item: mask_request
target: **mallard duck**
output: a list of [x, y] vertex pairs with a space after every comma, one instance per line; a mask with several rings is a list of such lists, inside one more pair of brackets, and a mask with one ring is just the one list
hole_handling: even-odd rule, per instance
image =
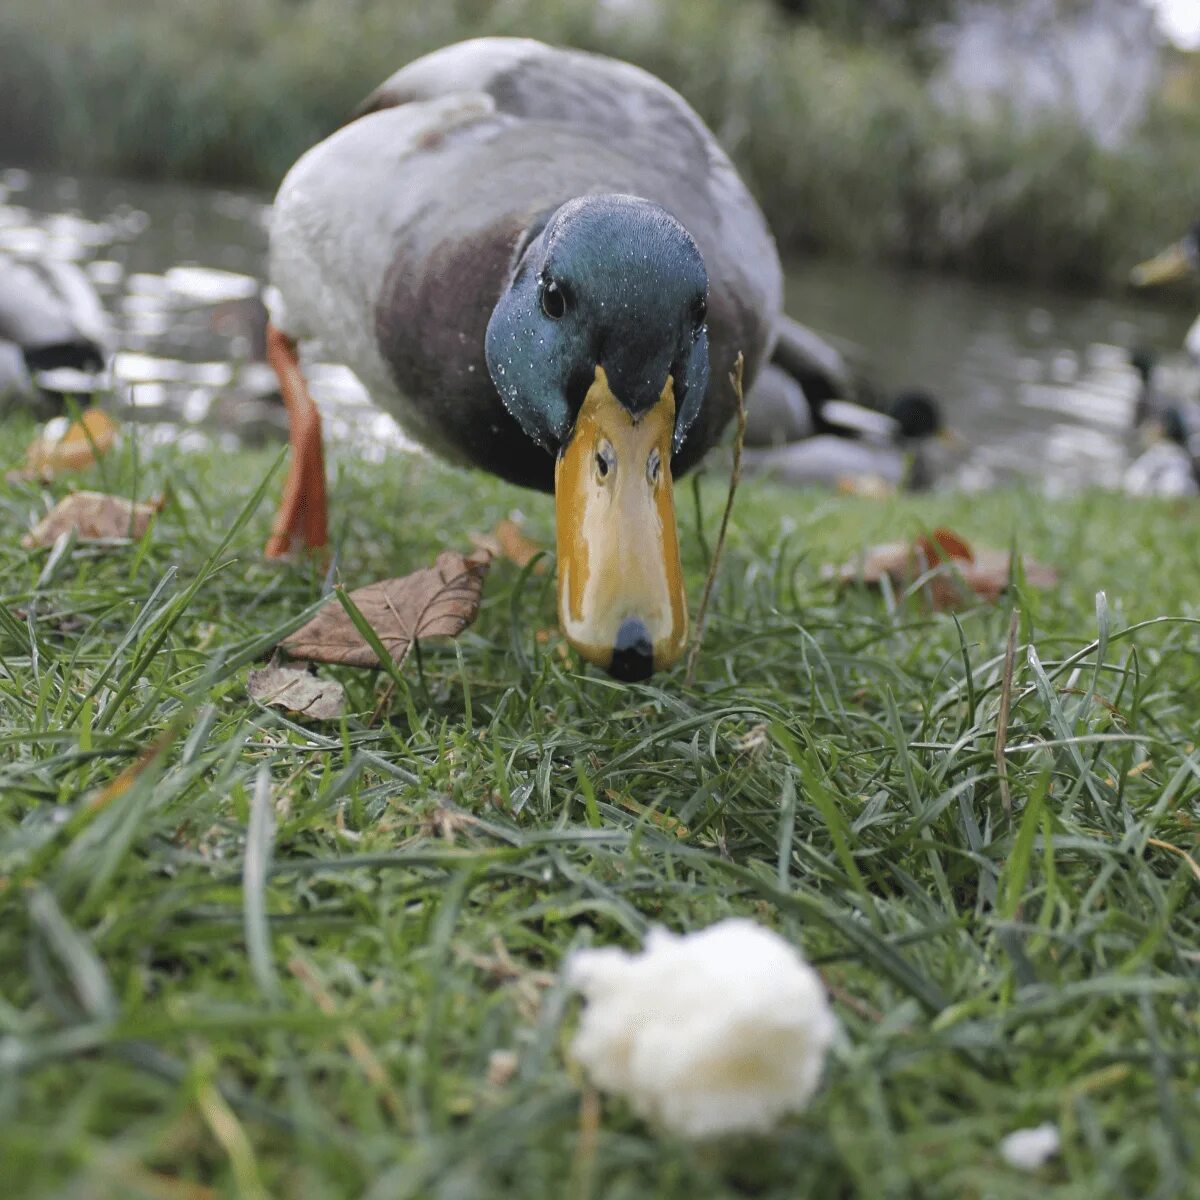
[[86, 275], [72, 263], [48, 259], [24, 259], [0, 252], [0, 389], [29, 395], [42, 373], [64, 370], [95, 372], [103, 368], [111, 343], [110, 327], [99, 298]]
[[1133, 426], [1138, 428], [1153, 415], [1160, 411], [1162, 406], [1156, 385], [1155, 375], [1157, 366], [1157, 355], [1148, 346], [1138, 346], [1129, 353], [1129, 363], [1136, 373], [1140, 381], [1133, 414]]
[[[918, 489], [930, 486], [936, 474], [924, 451], [932, 438], [950, 435], [943, 425], [940, 407], [934, 398], [923, 392], [909, 391], [895, 396], [884, 414], [836, 401], [825, 406], [822, 415], [828, 431], [770, 447], [748, 447], [744, 453], [744, 465], [750, 475], [764, 475], [793, 486], [833, 487], [859, 480], [878, 480], [890, 486]], [[844, 423], [838, 423], [842, 412], [846, 413]]]
[[814, 331], [783, 314], [776, 322], [776, 338], [769, 362], [764, 364], [747, 401], [746, 446], [775, 446], [823, 434], [885, 438], [893, 426], [877, 409], [877, 395], [863, 376], [838, 348]]
[[292, 458], [268, 553], [277, 556], [297, 542], [320, 547], [328, 537], [320, 425], [300, 368], [298, 342], [319, 337], [327, 355], [352, 367], [372, 396], [414, 439], [449, 459], [555, 495], [559, 623], [577, 652], [621, 680], [640, 679], [679, 660], [688, 626], [672, 492], [673, 482], [712, 447], [737, 407], [729, 376], [741, 351], [749, 388], [771, 350], [781, 306], [782, 276], [776, 248], [760, 210], [714, 136], [679, 95], [645, 71], [614, 60], [525, 40], [487, 38], [454, 45], [403, 67], [371, 95], [348, 124], [305, 154], [286, 175], [276, 198], [271, 227], [269, 359], [277, 372], [291, 421]]
[[1186, 421], [1179, 408], [1169, 406], [1148, 418], [1138, 431], [1142, 451], [1125, 472], [1122, 489], [1133, 495], [1175, 497], [1200, 495], [1200, 477], [1189, 445], [1190, 439]]
[[[1152, 287], [1174, 282], [1189, 276], [1200, 275], [1200, 220], [1181, 238], [1154, 257], [1135, 266], [1130, 273], [1130, 282], [1137, 287]], [[1200, 317], [1196, 318], [1184, 338], [1184, 347], [1192, 358], [1200, 363]]]
[[1134, 407], [1132, 427], [1134, 432], [1161, 418], [1172, 408], [1188, 429], [1200, 429], [1200, 374], [1192, 363], [1173, 356], [1163, 363], [1153, 349], [1140, 345], [1130, 353], [1129, 360], [1140, 381]]
[[777, 339], [769, 362], [764, 365], [749, 399], [744, 460], [749, 473], [768, 473], [795, 486], [834, 486], [849, 480], [881, 480], [892, 486], [929, 487], [939, 473], [932, 451], [932, 438], [961, 446], [961, 439], [945, 426], [939, 402], [926, 392], [909, 390], [897, 394], [881, 407], [876, 389], [848, 358], [819, 334], [784, 315], [777, 321]]

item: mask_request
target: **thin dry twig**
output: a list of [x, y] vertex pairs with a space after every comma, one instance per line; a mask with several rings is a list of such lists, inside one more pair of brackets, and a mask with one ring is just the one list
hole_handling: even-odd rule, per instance
[[730, 482], [724, 511], [697, 615], [694, 640], [689, 655], [685, 675], [685, 684], [692, 684], [704, 635], [709, 602], [725, 543], [727, 530], [738, 485], [740, 481], [743, 448], [747, 419], [743, 388], [744, 355], [739, 351], [734, 367], [729, 377], [737, 403], [737, 422]]
[[1177, 855], [1185, 861], [1196, 879], [1200, 883], [1200, 865], [1194, 857], [1185, 850], [1169, 842], [1155, 838], [1148, 838], [1148, 844], [1157, 848], [1162, 849]]
[[855, 996], [845, 988], [831, 980], [826, 974], [822, 974], [822, 980], [827, 990], [833, 998], [860, 1016], [874, 1023], [880, 1023], [883, 1019], [884, 1015], [879, 1009]]
[[180, 1179], [145, 1167], [140, 1162], [115, 1156], [100, 1159], [96, 1165], [101, 1174], [108, 1177], [122, 1190], [121, 1194], [142, 1196], [150, 1200], [218, 1200], [218, 1193], [212, 1188], [190, 1180]]
[[1019, 610], [1014, 608], [1011, 616], [1004, 661], [994, 754], [997, 768], [1002, 805], [1006, 814], [1011, 814], [1011, 796], [1008, 782], [1006, 752], [1014, 670], [1015, 653], [1020, 614]]
[[579, 1128], [572, 1168], [573, 1184], [572, 1191], [577, 1200], [591, 1200], [594, 1186], [596, 1161], [602, 1112], [601, 1100], [598, 1091], [589, 1084], [585, 1084], [581, 1093], [580, 1106]]
[[[348, 1051], [366, 1078], [375, 1089], [381, 1101], [395, 1121], [399, 1122], [403, 1115], [403, 1107], [397, 1095], [390, 1086], [386, 1070], [364, 1037], [354, 1029], [343, 1031], [343, 1041]], [[287, 965], [293, 975], [303, 986], [325, 1015], [333, 1016], [338, 1010], [332, 997], [317, 978], [308, 964], [298, 956], [294, 956]]]
[[227, 1156], [239, 1195], [249, 1200], [268, 1200], [268, 1195], [261, 1182], [253, 1146], [237, 1116], [212, 1081], [204, 1081], [197, 1088], [195, 1096], [196, 1107], [208, 1128]]
[[[1183, 848], [1165, 840], [1151, 837], [1146, 839], [1148, 846], [1167, 851], [1180, 857], [1187, 865], [1194, 878], [1200, 883], [1200, 864], [1195, 857]], [[1087, 829], [1094, 836], [1114, 841], [1114, 835], [1108, 831], [1097, 829]]]

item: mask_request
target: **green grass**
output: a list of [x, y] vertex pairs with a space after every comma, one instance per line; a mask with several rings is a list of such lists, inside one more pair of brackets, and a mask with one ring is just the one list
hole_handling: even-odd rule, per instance
[[[261, 560], [272, 495], [254, 500], [273, 454], [156, 455], [138, 463], [129, 448], [85, 482], [144, 495], [169, 482], [175, 498], [143, 544], [113, 551], [77, 547], [57, 560], [16, 548], [39, 489], [0, 485], [0, 1189], [6, 1197], [689, 1197], [1176, 1197], [1193, 1187], [1200, 1134], [1200, 881], [1174, 847], [1196, 854], [1200, 766], [1193, 741], [1200, 713], [1200, 554], [1194, 507], [1090, 495], [1050, 503], [1021, 492], [876, 503], [743, 487], [695, 685], [674, 671], [646, 685], [619, 687], [536, 636], [554, 623], [552, 583], [502, 562], [492, 569], [479, 622], [456, 644], [428, 644], [390, 700], [379, 675], [322, 668], [346, 682], [352, 716], [308, 729], [247, 699], [247, 668], [320, 597], [317, 572]], [[781, 930], [821, 969], [844, 1031], [815, 1105], [770, 1138], [696, 1150], [650, 1132], [619, 1102], [607, 1102], [594, 1157], [579, 1136], [580, 1082], [565, 1058], [575, 1013], [557, 978], [568, 951], [590, 942], [634, 945], [650, 923], [690, 930], [735, 913]], [[336, 455], [332, 502], [341, 576], [354, 585], [423, 565], [519, 504], [538, 538], [551, 540], [547, 500], [407, 457], [374, 467]], [[1009, 606], [930, 616], [915, 597], [832, 593], [819, 565], [938, 522], [1059, 564], [1064, 581], [1050, 594], [1017, 593], [1021, 615], [1007, 745], [1008, 811], [994, 759]], [[1064, 1153], [1031, 1180], [1001, 1162], [1001, 1136], [1046, 1119], [1061, 1125]], [[693, 603], [705, 570], [689, 484], [679, 488], [682, 536]], [[99, 804], [103, 789], [154, 745], [161, 749], [131, 787]], [[724, 495], [715, 477], [699, 491], [710, 539]], [[515, 1051], [516, 1075], [489, 1084], [489, 1055]]]

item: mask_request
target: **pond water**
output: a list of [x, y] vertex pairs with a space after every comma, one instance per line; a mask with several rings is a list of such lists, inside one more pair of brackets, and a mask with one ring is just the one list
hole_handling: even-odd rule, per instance
[[[975, 284], [945, 278], [815, 260], [789, 269], [787, 301], [791, 315], [860, 350], [884, 392], [921, 386], [941, 398], [949, 422], [969, 445], [944, 482], [973, 489], [1022, 477], [1050, 490], [1116, 485], [1128, 460], [1130, 421], [1139, 383], [1128, 363], [1128, 348], [1142, 344], [1170, 352], [1179, 346], [1190, 319], [1187, 309], [1157, 307], [1139, 297], [1091, 298]], [[115, 388], [130, 417], [146, 421], [148, 438], [180, 438], [202, 444], [283, 436], [282, 413], [259, 398], [272, 386], [269, 370], [258, 360], [256, 299], [265, 264], [268, 196], [240, 191], [64, 177], [12, 169], [0, 172], [0, 248], [69, 257], [86, 268], [116, 326], [119, 349], [113, 368]], [[333, 363], [312, 370], [312, 384], [332, 438], [350, 439], [362, 453], [378, 457], [405, 441], [391, 419], [373, 409], [353, 375]]]

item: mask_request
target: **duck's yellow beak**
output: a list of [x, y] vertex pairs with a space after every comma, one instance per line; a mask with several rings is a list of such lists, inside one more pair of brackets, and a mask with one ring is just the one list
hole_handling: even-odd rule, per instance
[[1130, 273], [1130, 283], [1136, 287], [1157, 286], [1173, 282], [1186, 277], [1196, 270], [1196, 263], [1186, 241], [1181, 241], [1172, 245], [1154, 257], [1134, 267]]
[[568, 641], [584, 658], [623, 680], [643, 679], [679, 660], [687, 639], [688, 617], [679, 553], [670, 462], [675, 416], [673, 381], [669, 376], [658, 401], [636, 420], [612, 393], [604, 369], [598, 365], [572, 434], [558, 457], [555, 475], [559, 620]]

